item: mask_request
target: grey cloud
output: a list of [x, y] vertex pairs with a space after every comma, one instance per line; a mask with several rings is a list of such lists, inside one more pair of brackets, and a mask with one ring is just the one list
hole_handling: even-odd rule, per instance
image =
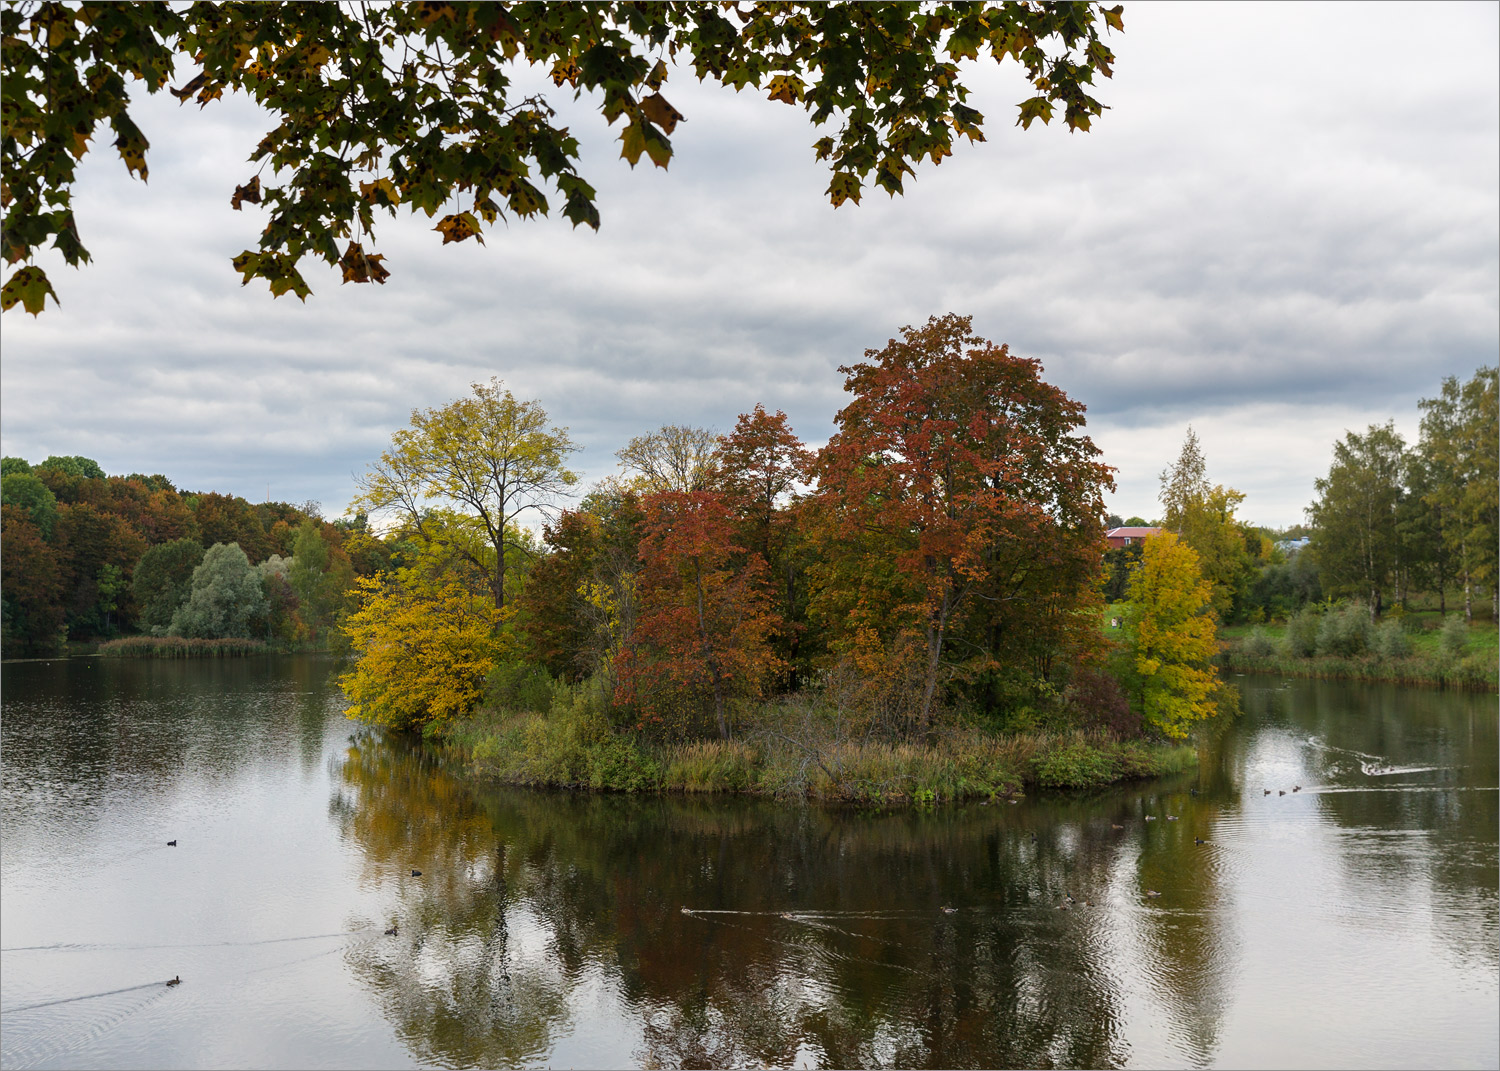
[[97, 259], [80, 273], [54, 271], [64, 306], [39, 319], [6, 315], [3, 412], [7, 453], [90, 453], [112, 471], [164, 471], [188, 486], [321, 500], [334, 511], [412, 408], [443, 404], [492, 374], [572, 428], [589, 479], [608, 473], [624, 440], [668, 421], [727, 428], [756, 402], [785, 410], [805, 439], [824, 440], [843, 399], [838, 368], [934, 313], [972, 313], [977, 331], [1045, 363], [1048, 377], [1089, 406], [1091, 431], [1120, 471], [1122, 509], [1151, 513], [1157, 472], [1174, 455], [1189, 421], [1204, 435], [1212, 478], [1248, 490], [1247, 513], [1270, 524], [1295, 522], [1342, 428], [1406, 414], [1449, 373], [1465, 377], [1497, 351], [1497, 72], [1493, 9], [1459, 5], [1432, 16], [1458, 27], [1445, 55], [1412, 50], [1402, 8], [1373, 8], [1356, 21], [1334, 8], [1130, 4], [1115, 77], [1098, 91], [1111, 109], [1088, 135], [1010, 126], [1024, 88], [1011, 72], [978, 72], [972, 102], [989, 116], [988, 141], [920, 171], [902, 199], [870, 191], [862, 205], [830, 209], [803, 112], [673, 75], [665, 92], [685, 115], [670, 173], [620, 163], [612, 131], [586, 106], [548, 92], [583, 144], [585, 175], [597, 186], [604, 223], [598, 235], [555, 219], [497, 228], [479, 245], [440, 247], [425, 217], [382, 223], [379, 246], [394, 274], [385, 288], [345, 286], [321, 266], [308, 272], [316, 295], [304, 305], [240, 285], [228, 262], [264, 225], [258, 209], [230, 213], [226, 201], [264, 124], [246, 101], [221, 102], [200, 113], [159, 97], [141, 108], [152, 146], [150, 187], [130, 182], [104, 151], [89, 158], [77, 197], [84, 237]]

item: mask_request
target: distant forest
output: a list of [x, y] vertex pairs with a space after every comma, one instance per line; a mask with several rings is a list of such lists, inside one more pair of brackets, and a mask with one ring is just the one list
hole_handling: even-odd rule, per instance
[[[390, 547], [365, 534], [362, 520], [325, 521], [316, 504], [252, 503], [236, 495], [180, 490], [164, 475], [108, 476], [93, 459], [54, 455], [35, 465], [11, 456], [3, 459], [3, 649], [6, 657], [54, 654], [68, 641], [97, 641], [126, 634], [247, 635], [296, 646], [327, 644], [355, 575], [382, 571], [389, 562]], [[197, 607], [191, 606], [194, 575], [209, 560]]]

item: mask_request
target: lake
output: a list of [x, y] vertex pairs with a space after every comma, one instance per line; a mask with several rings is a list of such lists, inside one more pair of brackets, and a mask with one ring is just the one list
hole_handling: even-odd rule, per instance
[[198, 663], [72, 659], [3, 665], [3, 833], [0, 852], [0, 1062], [6, 1067], [1021, 1066], [1495, 1067], [1500, 1064], [1500, 783], [1494, 695], [1239, 676], [1246, 712], [1185, 776], [1086, 794], [1038, 794], [1020, 802], [880, 813], [733, 799], [599, 797], [474, 786], [421, 747], [348, 723], [326, 659], [272, 658]]

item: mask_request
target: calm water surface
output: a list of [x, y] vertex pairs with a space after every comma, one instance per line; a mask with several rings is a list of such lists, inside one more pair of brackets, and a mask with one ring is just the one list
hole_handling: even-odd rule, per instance
[[473, 788], [420, 750], [347, 723], [324, 660], [124, 663], [89, 659], [3, 667], [3, 840], [0, 844], [0, 1061], [5, 1067], [802, 1066], [1019, 1066], [1496, 1067], [1500, 1062], [1496, 698], [1384, 687], [1240, 677], [1246, 713], [1188, 776], [1095, 794], [909, 813], [869, 814], [753, 802], [580, 796]]

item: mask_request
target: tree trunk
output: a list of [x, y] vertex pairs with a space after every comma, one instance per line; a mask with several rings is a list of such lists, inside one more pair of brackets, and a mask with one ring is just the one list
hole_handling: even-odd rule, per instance
[[1465, 537], [1460, 546], [1463, 568], [1464, 611], [1466, 623], [1472, 624], [1472, 586], [1469, 559], [1467, 552], [1467, 538]]

